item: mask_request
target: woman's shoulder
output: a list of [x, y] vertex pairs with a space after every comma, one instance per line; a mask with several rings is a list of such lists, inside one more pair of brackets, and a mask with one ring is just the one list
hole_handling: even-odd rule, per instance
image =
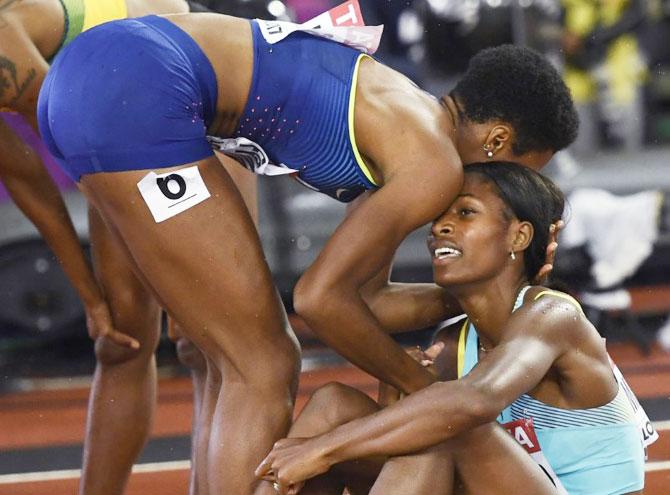
[[525, 293], [521, 306], [525, 311], [536, 323], [534, 331], [540, 333], [546, 333], [550, 336], [557, 332], [564, 337], [582, 337], [593, 332], [594, 330], [577, 299], [569, 293], [546, 286], [531, 286]]
[[537, 285], [533, 286], [529, 286], [523, 297], [523, 305], [549, 305], [554, 306], [559, 305], [561, 306], [566, 305], [572, 307], [578, 312], [583, 313], [582, 307], [574, 296], [566, 292], [551, 287]]
[[[14, 29], [3, 30], [2, 38], [8, 43], [16, 43], [22, 40], [30, 40], [45, 58], [54, 50], [61, 39], [64, 27], [64, 15], [63, 8], [58, 0], [43, 0], [28, 2], [6, 2], [0, 8], [1, 23]], [[9, 41], [4, 38], [6, 34], [10, 36], [16, 31], [22, 31], [27, 37]]]
[[355, 106], [357, 114], [362, 125], [377, 129], [388, 121], [392, 134], [399, 134], [404, 128], [411, 129], [423, 134], [444, 134], [448, 125], [447, 114], [437, 98], [416, 85], [413, 81], [403, 74], [376, 60], [366, 56], [361, 63], [357, 83]]

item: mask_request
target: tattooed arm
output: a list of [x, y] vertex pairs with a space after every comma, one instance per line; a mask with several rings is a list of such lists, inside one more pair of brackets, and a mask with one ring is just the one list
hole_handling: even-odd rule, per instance
[[[109, 309], [83, 252], [77, 235], [59, 191], [37, 153], [29, 146], [22, 142], [4, 120], [0, 117], [0, 177], [12, 198], [25, 215], [33, 222], [55, 254], [81, 298], [85, 308], [91, 336], [107, 335], [119, 344], [132, 347], [139, 346], [136, 341], [114, 330]], [[0, 108], [20, 112], [37, 130], [36, 117], [36, 104], [40, 87], [48, 69], [47, 63], [16, 17], [12, 16], [7, 2], [0, 1]]]

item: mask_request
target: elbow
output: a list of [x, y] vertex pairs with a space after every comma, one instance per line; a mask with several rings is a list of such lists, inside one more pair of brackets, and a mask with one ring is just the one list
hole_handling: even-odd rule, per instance
[[491, 423], [497, 420], [498, 417], [503, 408], [499, 408], [495, 404], [483, 397], [471, 405], [470, 410], [470, 416], [474, 425], [482, 425], [487, 423]]
[[328, 289], [326, 284], [316, 282], [317, 277], [310, 277], [307, 272], [298, 282], [295, 287], [293, 293], [293, 303], [294, 311], [311, 326], [318, 328], [318, 324], [321, 320], [329, 317], [328, 311], [329, 303], [333, 301], [333, 294]]
[[474, 384], [466, 383], [466, 379], [454, 381], [434, 383], [431, 387], [440, 386], [449, 387], [449, 392], [439, 394], [443, 399], [444, 410], [442, 416], [449, 422], [445, 425], [448, 431], [447, 436], [452, 436], [466, 430], [488, 423], [494, 422], [504, 407], [500, 405], [490, 392]]
[[480, 425], [495, 421], [504, 407], [497, 399], [488, 387], [479, 386], [476, 384], [470, 384], [464, 383], [464, 395], [468, 399], [464, 404], [465, 412], [471, 419], [474, 425]]

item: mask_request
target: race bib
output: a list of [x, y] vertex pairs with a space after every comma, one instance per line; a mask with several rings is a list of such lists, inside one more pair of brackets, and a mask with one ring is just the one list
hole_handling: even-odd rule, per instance
[[540, 467], [550, 479], [557, 489], [557, 494], [562, 495], [569, 495], [563, 486], [544, 455], [542, 451], [534, 429], [532, 418], [522, 418], [502, 425], [525, 450]]
[[335, 41], [344, 44], [368, 54], [372, 54], [376, 52], [379, 46], [384, 26], [365, 26], [357, 0], [350, 0], [310, 20], [300, 24], [284, 21], [268, 21], [256, 19], [263, 36], [268, 43], [274, 44], [282, 40], [292, 33], [298, 31], [306, 32], [310, 34]]
[[629, 402], [634, 412], [637, 426], [640, 432], [643, 444], [645, 448], [654, 443], [659, 437], [658, 433], [642, 407], [617, 366], [608, 354], [608, 358], [616, 379], [619, 384], [623, 389]]
[[157, 223], [164, 221], [206, 200], [210, 194], [200, 174], [197, 165], [187, 168], [159, 175], [154, 172], [150, 172], [137, 184], [139, 191]]

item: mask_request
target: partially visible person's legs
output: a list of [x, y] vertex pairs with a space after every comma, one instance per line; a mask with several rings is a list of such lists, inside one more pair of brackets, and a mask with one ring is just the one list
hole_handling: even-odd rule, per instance
[[189, 495], [202, 495], [206, 494], [206, 489], [199, 489], [198, 478], [197, 474], [202, 465], [206, 466], [206, 459], [199, 459], [197, 447], [200, 443], [199, 435], [203, 428], [200, 425], [207, 375], [207, 361], [204, 355], [192, 342], [185, 338], [177, 323], [172, 319], [168, 318], [168, 336], [175, 344], [178, 361], [189, 370], [191, 375], [193, 391], [193, 403], [191, 445], [191, 465], [189, 485]]
[[[557, 491], [550, 479], [509, 433], [496, 423], [490, 423], [475, 428], [426, 451], [413, 456], [404, 456], [388, 460], [369, 495], [432, 495], [436, 493], [447, 495], [454, 493], [507, 495], [513, 493], [522, 493], [526, 495], [556, 495]], [[463, 484], [463, 490], [454, 486], [455, 471]]]
[[81, 181], [81, 188], [100, 210], [107, 221], [115, 226], [143, 275], [171, 316], [183, 325], [185, 336], [194, 342], [221, 373], [222, 384], [214, 412], [208, 451], [208, 485], [211, 493], [251, 494], [255, 485], [254, 469], [276, 440], [286, 434], [289, 425], [299, 370], [299, 352], [296, 339], [285, 323], [285, 314], [274, 288], [252, 220], [235, 185], [214, 157], [163, 171], [175, 173], [190, 165], [196, 165], [212, 197], [160, 224], [155, 222], [137, 188], [137, 183], [147, 174], [147, 170], [85, 175]]
[[210, 440], [214, 417], [222, 386], [222, 375], [214, 362], [206, 358], [206, 370], [202, 386], [202, 401], [198, 413], [193, 434], [195, 466], [191, 478], [195, 485], [191, 490], [198, 495], [209, 495], [209, 464]]
[[154, 354], [160, 334], [160, 312], [157, 303], [133, 271], [132, 263], [124, 248], [117, 240], [94, 209], [89, 208], [90, 236], [96, 274], [112, 313], [115, 327], [140, 341], [140, 348], [135, 350], [117, 345], [105, 337], [100, 337], [95, 344], [96, 364], [89, 404], [80, 492], [86, 495], [110, 495], [123, 493], [132, 466], [144, 445], [151, 427], [156, 398], [156, 367]]
[[207, 479], [207, 454], [209, 446], [209, 434], [211, 427], [211, 423], [221, 386], [221, 375], [211, 361], [189, 340], [183, 336], [183, 331], [178, 323], [171, 318], [168, 318], [168, 337], [175, 343], [177, 356], [180, 363], [190, 370], [193, 389], [193, 404], [191, 444], [191, 467], [189, 481], [189, 495], [204, 495], [208, 494]]
[[576, 107], [579, 117], [579, 132], [574, 142], [570, 145], [569, 150], [579, 159], [595, 155], [600, 149], [600, 143], [599, 128], [600, 116], [596, 102], [589, 101], [587, 102], [577, 102]]

